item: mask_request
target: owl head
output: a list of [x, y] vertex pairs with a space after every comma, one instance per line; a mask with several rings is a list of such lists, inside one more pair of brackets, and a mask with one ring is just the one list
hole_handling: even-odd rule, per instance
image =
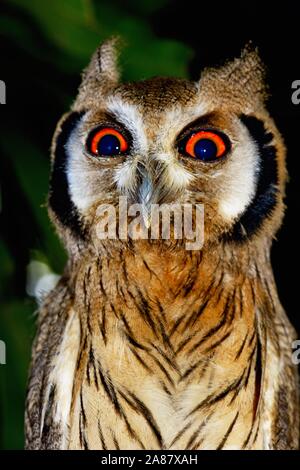
[[139, 204], [149, 229], [149, 212], [152, 205], [160, 206], [173, 204], [200, 205], [204, 207], [204, 248], [222, 242], [237, 244], [258, 243], [263, 239], [271, 240], [282, 219], [285, 178], [285, 148], [279, 133], [265, 108], [266, 93], [264, 82], [264, 68], [255, 49], [247, 47], [238, 58], [218, 68], [204, 69], [197, 83], [182, 79], [158, 77], [137, 82], [120, 83], [117, 62], [117, 40], [111, 39], [98, 48], [84, 73], [77, 97], [70, 112], [62, 117], [55, 132], [52, 148], [52, 169], [50, 182], [49, 205], [50, 214], [70, 252], [79, 253], [87, 247], [96, 249], [105, 244], [123, 243], [121, 239], [99, 241], [95, 233], [99, 217], [98, 207], [105, 205], [115, 208], [118, 214], [120, 197], [126, 197], [129, 204]]

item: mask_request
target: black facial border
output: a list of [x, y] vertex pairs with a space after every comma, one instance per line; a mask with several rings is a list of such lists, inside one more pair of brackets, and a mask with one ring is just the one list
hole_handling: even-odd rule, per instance
[[66, 171], [68, 158], [66, 147], [67, 143], [72, 132], [75, 128], [84, 114], [84, 112], [73, 112], [66, 118], [61, 127], [61, 131], [57, 137], [54, 155], [54, 160], [50, 178], [49, 201], [48, 199], [49, 205], [62, 225], [66, 226], [79, 238], [84, 239], [84, 232], [83, 225], [76, 207], [75, 206], [71, 199]]
[[266, 129], [263, 121], [255, 117], [242, 114], [240, 118], [242, 122], [247, 128], [252, 138], [256, 143], [258, 147], [259, 161], [259, 171], [255, 196], [246, 210], [235, 223], [232, 230], [226, 236], [227, 240], [241, 242], [253, 236], [260, 228], [264, 220], [271, 215], [277, 203], [278, 187], [278, 166], [275, 146], [271, 143], [273, 139], [273, 134]]

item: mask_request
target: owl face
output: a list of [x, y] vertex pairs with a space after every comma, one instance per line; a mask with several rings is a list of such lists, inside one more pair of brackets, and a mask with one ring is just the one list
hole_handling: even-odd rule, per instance
[[119, 211], [120, 196], [126, 197], [129, 205], [139, 204], [146, 227], [151, 225], [151, 207], [175, 204], [196, 206], [201, 205], [204, 209], [204, 244], [219, 243], [221, 239], [237, 243], [254, 239], [266, 231], [271, 235], [280, 221], [282, 209], [282, 196], [285, 178], [284, 149], [279, 133], [264, 108], [263, 69], [255, 51], [243, 51], [241, 58], [219, 69], [205, 70], [198, 82], [167, 78], [156, 78], [134, 83], [119, 84], [115, 61], [114, 42], [103, 44], [93, 58], [86, 72], [72, 111], [60, 122], [54, 138], [52, 172], [49, 203], [51, 214], [64, 237], [91, 242], [96, 246], [98, 242], [96, 234], [100, 206], [109, 205]]

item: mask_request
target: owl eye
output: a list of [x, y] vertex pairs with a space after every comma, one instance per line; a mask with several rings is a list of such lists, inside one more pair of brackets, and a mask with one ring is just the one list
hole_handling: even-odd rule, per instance
[[112, 128], [103, 128], [92, 132], [88, 139], [87, 144], [88, 151], [93, 155], [98, 156], [105, 157], [116, 156], [126, 152], [128, 148], [128, 142], [120, 132]]
[[194, 133], [186, 139], [184, 143], [183, 148], [184, 153], [191, 157], [205, 162], [209, 162], [214, 161], [224, 156], [229, 149], [229, 145], [228, 138], [220, 133], [211, 131], [202, 130]]

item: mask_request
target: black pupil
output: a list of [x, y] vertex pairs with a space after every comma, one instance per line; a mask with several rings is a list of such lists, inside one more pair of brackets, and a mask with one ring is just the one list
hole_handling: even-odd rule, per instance
[[205, 139], [199, 139], [196, 143], [194, 147], [194, 153], [196, 158], [202, 160], [206, 161], [210, 161], [215, 159], [219, 157], [217, 157], [218, 150], [216, 145], [211, 139], [207, 139], [203, 138]]
[[120, 143], [119, 138], [112, 134], [107, 134], [100, 139], [98, 143], [98, 147], [97, 147], [99, 155], [108, 156], [118, 155], [120, 152]]

